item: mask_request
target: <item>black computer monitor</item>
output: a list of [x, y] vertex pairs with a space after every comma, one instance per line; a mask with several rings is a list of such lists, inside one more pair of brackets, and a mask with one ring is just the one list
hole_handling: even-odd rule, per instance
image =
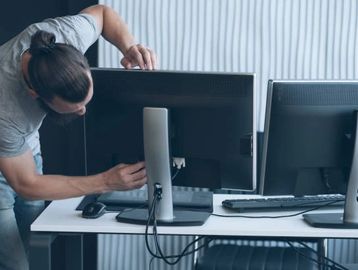
[[336, 193], [345, 194], [351, 166], [355, 131], [354, 111], [358, 109], [358, 81], [274, 81], [270, 80], [268, 86], [267, 103], [260, 184], [260, 193], [266, 195], [293, 195], [297, 196]]
[[[155, 183], [159, 182], [163, 190], [162, 199], [158, 204], [157, 221], [164, 225], [201, 225], [210, 214], [200, 206], [195, 212], [177, 208], [173, 214], [172, 185], [217, 189], [224, 188], [250, 191], [256, 189], [256, 126], [254, 112], [254, 74], [149, 71], [114, 69], [97, 69], [91, 69], [94, 85], [95, 98], [89, 106], [85, 121], [86, 131], [87, 172], [91, 175], [107, 169], [119, 163], [133, 163], [145, 159], [148, 173], [148, 201], [150, 207]], [[134, 209], [117, 216], [117, 220], [142, 224], [148, 221], [148, 210]], [[192, 196], [184, 196], [184, 201], [189, 201], [185, 207], [196, 207], [198, 201], [209, 199], [208, 205], [212, 206], [212, 194], [207, 194], [202, 196], [195, 192]], [[175, 169], [171, 164], [178, 159], [182, 161]], [[112, 200], [113, 193], [99, 197]], [[144, 108], [150, 113], [145, 117]], [[118, 192], [113, 196], [118, 198]]]
[[143, 143], [143, 107], [159, 107], [168, 108], [170, 115], [169, 121], [170, 151], [172, 157], [185, 158], [185, 167], [180, 170], [173, 181], [173, 185], [179, 186], [202, 187], [213, 189], [222, 188], [246, 190], [253, 190], [256, 186], [256, 144], [255, 134], [256, 126], [254, 114], [254, 74], [188, 72], [149, 71], [97, 68], [91, 69], [94, 85], [94, 98], [87, 110], [86, 119], [87, 170], [90, 175], [107, 169], [118, 163], [131, 163], [144, 160]]

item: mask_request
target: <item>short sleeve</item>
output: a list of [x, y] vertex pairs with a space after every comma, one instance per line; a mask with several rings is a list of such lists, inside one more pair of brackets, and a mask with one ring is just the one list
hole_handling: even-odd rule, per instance
[[25, 136], [22, 136], [15, 128], [11, 128], [11, 124], [10, 126], [5, 124], [1, 121], [0, 122], [0, 157], [10, 157], [19, 155], [25, 152], [30, 149], [30, 148], [26, 141]]
[[69, 44], [75, 47], [83, 53], [97, 40], [101, 33], [96, 21], [94, 17], [88, 14], [79, 14], [77, 15], [60, 17], [48, 19], [42, 22], [34, 24], [29, 27], [30, 32], [34, 33], [38, 30], [42, 30], [50, 32], [56, 35], [56, 42], [64, 43]]

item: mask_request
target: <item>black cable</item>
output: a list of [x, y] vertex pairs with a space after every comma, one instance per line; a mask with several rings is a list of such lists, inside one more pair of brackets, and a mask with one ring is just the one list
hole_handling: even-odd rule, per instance
[[174, 180], [178, 174], [180, 170], [181, 169], [176, 169], [175, 173], [172, 175], [171, 180], [174, 181]]
[[[190, 251], [187, 251], [189, 248], [197, 242], [203, 239], [203, 237], [199, 238], [201, 239], [197, 239], [188, 244], [184, 249], [181, 254], [173, 255], [164, 255], [164, 254], [160, 248], [160, 247], [158, 242], [156, 238], [156, 242], [159, 254], [161, 255], [157, 257], [163, 260], [168, 264], [170, 265], [174, 265], [178, 263], [184, 256], [187, 256], [192, 254], [204, 247], [208, 245], [207, 244], [212, 240], [209, 240], [200, 246]], [[177, 259], [173, 261], [171, 261], [167, 260], [170, 259]]]
[[323, 266], [322, 265], [326, 267], [331, 267], [325, 263], [323, 263], [318, 260], [311, 257], [310, 257], [302, 252], [289, 241], [287, 241], [287, 243], [290, 247], [291, 248], [297, 253], [301, 256], [309, 260], [314, 262], [315, 263], [319, 266]]
[[[164, 254], [159, 245], [159, 244], [156, 231], [155, 229], [155, 234], [154, 236], [158, 251], [160, 255], [159, 258], [163, 260], [168, 264], [170, 265], [174, 265], [178, 263], [183, 257], [194, 253], [202, 248], [207, 245], [207, 242], [191, 251], [189, 251], [187, 252], [188, 249], [197, 242], [206, 237], [203, 236], [199, 237], [187, 245], [181, 253], [182, 254], [172, 255], [164, 255]], [[167, 259], [175, 259], [174, 261], [170, 261]], [[210, 239], [209, 242], [211, 241]]]
[[318, 253], [317, 251], [310, 247], [305, 243], [301, 241], [297, 241], [297, 243], [298, 243], [307, 249], [317, 254], [317, 256], [326, 261], [328, 261], [329, 262], [324, 264], [324, 265], [329, 267], [333, 267], [327, 263], [329, 263], [333, 264], [334, 268], [332, 269], [337, 269], [336, 267], [338, 267], [338, 269], [347, 270], [349, 270], [349, 269], [329, 258]]
[[149, 225], [151, 222], [153, 217], [154, 211], [154, 207], [157, 201], [157, 196], [155, 193], [154, 198], [152, 204], [149, 209], [148, 218], [146, 225], [145, 232], [145, 241], [147, 249], [152, 256], [157, 258], [157, 255], [154, 253], [152, 251], [149, 245], [148, 237], [149, 235], [148, 233]]
[[[152, 256], [152, 257], [149, 264], [149, 270], [152, 270], [152, 266], [153, 266], [154, 259], [157, 259], [157, 257], [155, 256]], [[156, 247], [155, 254], [156, 255], [158, 254], [158, 251]]]
[[[149, 250], [152, 256], [163, 260], [168, 264], [173, 265], [179, 262], [182, 257], [185, 256], [189, 255], [195, 252], [204, 246], [204, 245], [201, 246], [191, 251], [187, 252], [188, 249], [197, 242], [204, 238], [203, 236], [196, 239], [187, 245], [184, 249], [181, 254], [173, 255], [164, 255], [164, 254], [159, 245], [158, 239], [157, 228], [157, 221], [154, 215], [154, 219], [153, 216], [154, 212], [155, 213], [157, 201], [158, 201], [157, 196], [155, 196], [155, 198], [153, 202], [153, 206], [151, 210], [150, 219], [150, 220], [153, 218], [153, 231], [156, 247], [160, 255], [160, 256], [156, 255], [152, 250]], [[172, 259], [176, 258], [176, 260], [172, 262], [167, 259]], [[149, 244], [148, 243], [147, 248], [149, 248]]]
[[156, 259], [156, 257], [152, 256], [149, 264], [149, 270], [152, 270], [152, 267], [154, 259]]
[[[157, 259], [158, 254], [158, 250], [155, 244], [155, 256], [151, 255], [152, 257], [149, 264], [149, 270], [153, 269], [152, 268], [152, 265], [154, 261], [154, 259]], [[148, 250], [148, 246], [149, 246], [148, 244], [147, 248]]]
[[321, 262], [316, 259], [313, 258], [308, 256], [302, 252], [290, 242], [288, 240], [287, 243], [290, 247], [291, 248], [297, 253], [301, 256], [309, 260], [314, 262], [320, 266], [322, 265]]
[[[199, 237], [187, 245], [184, 249], [180, 254], [172, 255], [164, 255], [164, 254], [160, 247], [158, 239], [157, 226], [157, 221], [155, 217], [156, 207], [158, 201], [161, 194], [155, 192], [153, 202], [149, 210], [149, 215], [146, 226], [145, 235], [145, 240], [147, 249], [151, 255], [155, 258], [162, 259], [166, 263], [170, 265], [174, 265], [178, 263], [183, 257], [194, 253], [207, 245], [213, 239], [210, 239], [200, 246], [190, 251], [188, 251], [189, 248], [199, 241], [205, 238], [205, 236]], [[155, 242], [156, 249], [156, 253], [153, 252], [149, 245], [148, 235], [149, 224], [153, 221], [153, 234]], [[175, 259], [174, 261], [170, 261], [167, 259]], [[159, 255], [156, 254], [158, 251]]]
[[317, 210], [322, 208], [333, 204], [339, 202], [339, 200], [337, 201], [333, 201], [326, 204], [315, 207], [305, 210], [292, 214], [283, 215], [273, 216], [265, 216], [267, 215], [261, 216], [256, 216], [238, 215], [229, 215], [217, 214], [213, 213], [211, 214], [212, 216], [225, 217], [233, 217], [238, 218], [236, 217], [245, 218], [258, 219], [267, 218], [274, 219], [279, 218], [283, 218], [292, 217], [304, 214], [312, 211]]
[[[194, 253], [204, 247], [209, 243], [207, 242], [196, 248], [191, 251], [189, 251], [187, 252], [188, 249], [197, 242], [204, 238], [202, 236], [202, 238], [194, 240], [185, 247], [181, 254], [175, 255], [164, 255], [160, 247], [158, 242], [156, 238], [156, 243], [160, 256], [157, 257], [163, 260], [168, 264], [170, 265], [174, 265], [178, 263], [183, 257]], [[170, 261], [167, 259], [175, 259], [174, 261]], [[210, 239], [209, 242], [211, 241]]]

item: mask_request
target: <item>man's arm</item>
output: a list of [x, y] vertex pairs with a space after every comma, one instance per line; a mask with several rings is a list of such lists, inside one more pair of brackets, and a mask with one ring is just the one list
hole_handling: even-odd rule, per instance
[[130, 68], [138, 66], [142, 69], [154, 69], [156, 65], [156, 57], [153, 51], [139, 44], [134, 44], [134, 37], [130, 33], [126, 24], [123, 20], [112, 8], [102, 5], [94, 5], [83, 10], [79, 13], [84, 13], [92, 15], [96, 20], [99, 28], [103, 37], [112, 44], [116, 46], [124, 55], [123, 59], [121, 60], [121, 64], [126, 68]]
[[41, 175], [36, 172], [35, 165], [31, 151], [27, 152], [19, 156], [7, 158], [0, 158], [0, 171], [5, 177], [9, 184], [17, 193], [26, 198], [31, 199], [53, 200], [79, 196], [96, 193], [101, 193], [113, 190], [124, 190], [138, 188], [144, 185], [146, 181], [146, 174], [143, 161], [132, 165], [118, 165], [105, 172], [91, 176], [80, 176], [76, 177], [55, 175]]

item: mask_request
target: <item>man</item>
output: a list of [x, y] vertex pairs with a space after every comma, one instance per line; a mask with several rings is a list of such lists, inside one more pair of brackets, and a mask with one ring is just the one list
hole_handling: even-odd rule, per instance
[[110, 8], [102, 5], [96, 5], [85, 9], [77, 15], [50, 19], [31, 25], [18, 35], [0, 47], [0, 216], [0, 270], [28, 270], [27, 253], [30, 224], [43, 208], [43, 200], [61, 199], [95, 193], [101, 193], [113, 190], [122, 190], [138, 188], [146, 184], [146, 174], [143, 162], [129, 165], [121, 164], [99, 174], [85, 177], [75, 177], [56, 175], [43, 175], [38, 132], [43, 119], [47, 114], [58, 118], [84, 114], [93, 94], [93, 83], [88, 64], [83, 54], [101, 35], [120, 50], [124, 56], [121, 62], [126, 69], [138, 66], [142, 69], [155, 69], [156, 57], [152, 51], [138, 44], [134, 44], [134, 40], [120, 16]]

